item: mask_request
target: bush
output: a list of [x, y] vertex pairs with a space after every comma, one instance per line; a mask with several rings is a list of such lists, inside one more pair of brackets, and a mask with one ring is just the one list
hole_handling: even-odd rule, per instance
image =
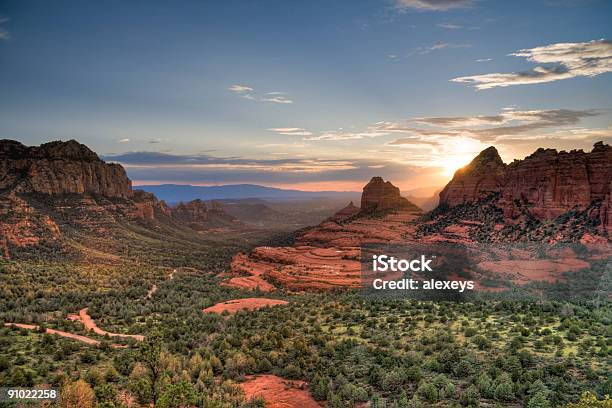
[[439, 396], [437, 388], [431, 383], [422, 382], [417, 390], [417, 394], [422, 398], [431, 403], [438, 401]]
[[479, 405], [480, 394], [477, 388], [473, 385], [471, 385], [461, 393], [460, 399], [460, 403], [465, 406], [476, 407]]

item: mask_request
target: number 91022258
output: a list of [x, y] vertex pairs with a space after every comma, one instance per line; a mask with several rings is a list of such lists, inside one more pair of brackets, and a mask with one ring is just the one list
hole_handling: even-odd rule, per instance
[[59, 396], [59, 391], [54, 388], [27, 388], [5, 387], [0, 387], [0, 401], [23, 400], [56, 400]]

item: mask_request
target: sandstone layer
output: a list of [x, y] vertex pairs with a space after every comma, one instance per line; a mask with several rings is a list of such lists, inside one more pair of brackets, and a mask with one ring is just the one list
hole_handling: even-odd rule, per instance
[[0, 140], [0, 190], [6, 190], [10, 189], [20, 193], [41, 193], [50, 195], [71, 194], [97, 194], [108, 197], [119, 198], [130, 198], [133, 194], [130, 181], [121, 165], [105, 163], [95, 153], [85, 146], [73, 140], [66, 142], [51, 142], [35, 147], [28, 147], [16, 141], [8, 140]]
[[508, 165], [504, 164], [495, 148], [489, 147], [478, 155], [470, 164], [456, 172], [453, 178], [440, 194], [440, 205], [450, 207], [475, 202], [495, 194], [499, 195], [497, 203], [502, 210], [506, 219], [513, 219], [527, 212], [538, 219], [553, 219], [571, 211], [584, 211], [591, 208], [591, 217], [599, 219], [601, 227], [609, 231], [612, 226], [610, 196], [612, 173], [612, 147], [599, 141], [589, 153], [581, 150], [563, 151], [559, 152], [553, 149], [539, 149], [531, 155], [522, 160], [516, 160]]
[[[226, 215], [218, 204], [208, 211], [200, 199], [186, 204], [174, 211], [152, 194], [141, 190], [132, 190], [132, 184], [123, 167], [118, 164], [103, 162], [98, 155], [85, 146], [73, 140], [65, 142], [57, 141], [31, 147], [12, 140], [0, 140], [0, 250], [3, 257], [10, 258], [12, 249], [45, 244], [56, 245], [67, 230], [89, 234], [93, 233], [94, 237], [111, 237], [113, 230], [120, 230], [130, 223], [137, 223], [141, 227], [174, 231], [179, 224], [198, 231], [221, 226], [239, 226], [232, 217]], [[210, 223], [211, 213], [215, 222]]]
[[367, 185], [363, 189], [361, 200], [361, 211], [378, 211], [390, 209], [397, 209], [411, 205], [410, 204], [407, 199], [401, 196], [399, 188], [395, 186], [389, 181], [384, 181], [382, 177], [373, 177]]

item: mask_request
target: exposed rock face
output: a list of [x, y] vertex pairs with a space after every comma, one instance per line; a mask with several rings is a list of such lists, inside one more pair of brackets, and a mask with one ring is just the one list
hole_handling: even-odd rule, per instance
[[187, 203], [180, 202], [176, 207], [171, 210], [172, 216], [176, 219], [181, 221], [190, 223], [197, 222], [204, 222], [208, 220], [209, 216], [209, 212], [206, 206], [205, 202], [200, 199], [197, 199]]
[[332, 216], [330, 218], [331, 221], [342, 221], [347, 219], [359, 213], [360, 209], [354, 205], [353, 201], [351, 201], [348, 205], [337, 212]]
[[440, 194], [440, 203], [451, 207], [461, 204], [477, 201], [494, 193], [500, 193], [498, 204], [502, 209], [506, 218], [513, 218], [525, 210], [535, 217], [543, 219], [552, 219], [573, 210], [583, 211], [593, 204], [599, 206], [599, 214], [594, 214], [605, 228], [610, 228], [610, 193], [612, 173], [612, 148], [608, 145], [598, 142], [590, 153], [579, 150], [557, 152], [553, 149], [540, 149], [523, 160], [516, 160], [508, 165], [503, 164], [495, 148], [491, 147], [479, 154], [469, 165], [457, 171], [453, 178]]
[[41, 193], [51, 195], [91, 193], [111, 198], [128, 198], [132, 197], [131, 182], [120, 164], [108, 164], [104, 162], [92, 151], [85, 146], [73, 140], [66, 142], [50, 142], [37, 147], [28, 147], [16, 141], [8, 140], [1, 140], [0, 145], [0, 190], [12, 190], [18, 193]]
[[483, 151], [466, 166], [458, 170], [451, 181], [440, 193], [440, 202], [452, 206], [481, 199], [486, 197], [492, 193], [500, 191], [504, 182], [505, 166], [495, 147], [489, 147]]
[[133, 190], [132, 200], [134, 203], [137, 211], [133, 213], [132, 218], [139, 218], [152, 220], [155, 219], [156, 210], [158, 210], [166, 215], [172, 216], [170, 209], [166, 205], [165, 201], [157, 199], [154, 194], [141, 190]]
[[382, 177], [373, 177], [367, 185], [363, 189], [361, 200], [361, 211], [377, 211], [389, 209], [398, 209], [410, 205], [407, 199], [401, 196], [399, 188], [395, 186], [389, 181], [384, 181]]
[[[246, 289], [274, 290], [277, 286], [296, 291], [309, 290], [332, 290], [340, 288], [358, 288], [362, 283], [360, 256], [360, 246], [368, 244], [399, 244], [405, 242], [406, 236], [413, 233], [415, 229], [413, 224], [422, 214], [422, 210], [401, 196], [398, 188], [378, 177], [374, 177], [364, 189], [362, 197], [362, 209], [356, 207], [353, 202], [317, 226], [305, 229], [296, 234], [293, 246], [283, 247], [258, 247], [252, 250], [250, 254], [240, 254], [235, 256], [231, 266], [233, 275], [224, 285]], [[356, 216], [364, 210], [364, 202], [366, 206], [365, 215], [373, 211], [392, 209], [397, 211], [381, 212], [380, 217]]]
[[[37, 147], [28, 147], [16, 141], [2, 140], [0, 144], [0, 255], [9, 258], [11, 249], [46, 243], [58, 243], [66, 231], [77, 231], [96, 236], [107, 236], [114, 230], [120, 230], [125, 224], [135, 222], [147, 228], [158, 230], [166, 227], [173, 228], [177, 226], [169, 217], [194, 229], [210, 228], [202, 222], [208, 219], [209, 213], [201, 200], [196, 200], [172, 211], [152, 194], [141, 190], [132, 190], [132, 185], [121, 165], [106, 163], [87, 147], [73, 140], [66, 142], [50, 142]], [[216, 217], [221, 219], [223, 212], [219, 205]], [[223, 220], [231, 224], [233, 219]]]

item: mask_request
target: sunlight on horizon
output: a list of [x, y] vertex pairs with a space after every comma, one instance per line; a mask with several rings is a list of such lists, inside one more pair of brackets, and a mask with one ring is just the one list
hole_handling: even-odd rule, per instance
[[444, 149], [449, 151], [439, 155], [443, 158], [439, 161], [439, 165], [443, 168], [442, 174], [451, 178], [452, 178], [456, 171], [470, 163], [476, 155], [485, 148], [482, 143], [473, 139], [465, 138], [455, 140], [450, 143]]

